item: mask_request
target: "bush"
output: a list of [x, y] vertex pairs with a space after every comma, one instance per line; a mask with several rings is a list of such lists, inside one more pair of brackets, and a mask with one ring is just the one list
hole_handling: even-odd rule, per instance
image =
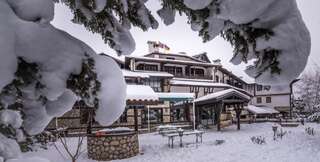
[[260, 144], [258, 145], [266, 144], [266, 142], [265, 137], [261, 136], [253, 136], [252, 138], [251, 136], [251, 141], [255, 144]]

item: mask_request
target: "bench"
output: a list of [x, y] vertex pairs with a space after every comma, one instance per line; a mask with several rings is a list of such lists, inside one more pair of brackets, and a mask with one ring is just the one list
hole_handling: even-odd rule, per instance
[[157, 129], [158, 133], [162, 135], [170, 133], [177, 133], [177, 130], [180, 128], [186, 128], [191, 126], [189, 125], [160, 125], [162, 126], [158, 126]]
[[196, 130], [195, 131], [181, 132], [175, 133], [165, 134], [162, 136], [168, 137], [168, 146], [171, 148], [173, 148], [173, 142], [175, 137], [179, 137], [180, 139], [180, 147], [183, 147], [183, 139], [182, 141], [183, 136], [195, 135], [196, 137], [196, 143], [199, 143], [199, 139], [200, 139], [200, 143], [202, 143], [202, 136], [204, 133], [204, 131], [200, 131]]

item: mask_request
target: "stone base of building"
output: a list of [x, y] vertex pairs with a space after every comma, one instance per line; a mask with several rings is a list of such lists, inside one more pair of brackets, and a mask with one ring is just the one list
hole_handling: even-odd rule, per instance
[[128, 132], [113, 132], [109, 134], [98, 135], [98, 136], [94, 134], [90, 135], [88, 135], [87, 140], [88, 157], [91, 159], [99, 161], [107, 161], [112, 160], [129, 158], [135, 156], [139, 153], [139, 145], [138, 136], [136, 132], [130, 131]]

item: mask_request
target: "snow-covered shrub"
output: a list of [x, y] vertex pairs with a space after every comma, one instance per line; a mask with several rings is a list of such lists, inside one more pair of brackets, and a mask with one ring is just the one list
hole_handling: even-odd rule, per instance
[[[53, 7], [54, 5], [52, 0], [16, 0], [14, 1], [0, 1], [0, 75], [0, 156], [7, 160], [18, 156], [21, 150], [19, 147], [18, 142], [23, 144], [20, 146], [28, 148], [29, 139], [33, 143], [33, 136], [42, 132], [52, 118], [61, 116], [66, 112], [72, 109], [74, 103], [78, 100], [83, 100], [88, 106], [96, 109], [97, 113], [95, 117], [96, 121], [103, 125], [109, 125], [117, 119], [123, 111], [125, 106], [126, 87], [125, 82], [120, 69], [114, 60], [108, 57], [98, 55], [89, 47], [85, 43], [54, 27], [50, 23], [53, 17]], [[119, 95], [112, 95], [116, 90]]]
[[253, 136], [252, 138], [251, 136], [251, 141], [255, 144], [260, 144], [258, 145], [266, 144], [266, 142], [265, 137], [261, 136]]
[[316, 112], [314, 113], [309, 116], [308, 115], [308, 119], [307, 117], [308, 121], [313, 122], [320, 122], [320, 112]]
[[310, 127], [307, 127], [305, 130], [305, 132], [309, 135], [310, 135], [314, 136], [315, 134], [314, 128]]
[[215, 145], [220, 145], [226, 142], [224, 141], [226, 140], [215, 140], [215, 144], [214, 142]]

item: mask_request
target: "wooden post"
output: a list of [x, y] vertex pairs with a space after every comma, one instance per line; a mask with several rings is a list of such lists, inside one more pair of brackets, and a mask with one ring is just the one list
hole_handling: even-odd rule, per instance
[[235, 108], [237, 120], [237, 130], [240, 130], [240, 121], [241, 109], [239, 104], [235, 105], [236, 108]]
[[222, 102], [218, 104], [217, 109], [217, 131], [220, 131], [221, 129], [221, 125], [220, 118], [221, 112], [224, 106], [224, 105]]
[[134, 123], [135, 131], [138, 132], [138, 114], [137, 107], [135, 106], [133, 106], [134, 110]]
[[199, 108], [195, 107], [195, 128], [198, 129], [198, 125], [200, 124], [200, 117], [199, 112], [201, 108], [202, 107], [197, 107]]
[[92, 130], [93, 116], [93, 109], [86, 109], [86, 110], [88, 114], [88, 120], [87, 123], [88, 121], [87, 127], [87, 131], [86, 129], [87, 134], [92, 134]]

